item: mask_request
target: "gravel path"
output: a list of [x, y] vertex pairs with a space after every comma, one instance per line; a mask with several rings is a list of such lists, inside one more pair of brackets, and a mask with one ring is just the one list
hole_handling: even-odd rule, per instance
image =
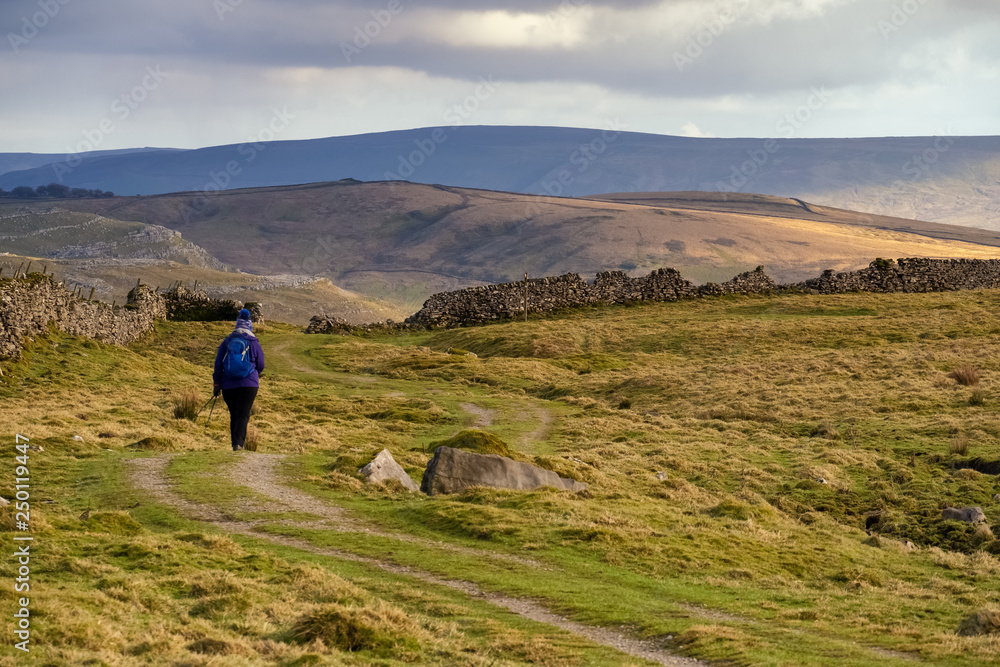
[[538, 425], [533, 431], [522, 434], [522, 445], [526, 446], [534, 442], [545, 440], [549, 436], [554, 418], [550, 411], [542, 407], [535, 408]]
[[471, 403], [460, 403], [461, 409], [477, 417], [472, 425], [472, 428], [483, 429], [492, 426], [495, 417], [496, 411], [479, 407]]
[[[318, 547], [306, 541], [259, 531], [260, 522], [241, 521], [228, 516], [217, 508], [187, 500], [173, 491], [165, 471], [174, 455], [163, 455], [155, 457], [128, 460], [133, 486], [146, 492], [156, 501], [174, 508], [184, 516], [211, 524], [229, 533], [253, 537], [327, 556], [368, 564], [396, 574], [407, 575], [427, 583], [449, 587], [508, 610], [524, 618], [551, 625], [594, 642], [655, 663], [672, 667], [700, 667], [706, 664], [697, 660], [674, 655], [654, 642], [637, 639], [617, 630], [580, 624], [554, 613], [532, 600], [512, 597], [486, 591], [472, 582], [442, 578], [417, 569], [338, 550]], [[328, 506], [309, 495], [281, 484], [274, 478], [275, 467], [283, 457], [257, 454], [243, 457], [240, 465], [233, 467], [232, 480], [241, 483], [245, 483], [256, 491], [274, 498], [282, 507], [311, 513], [333, 522], [348, 521], [342, 509]]]

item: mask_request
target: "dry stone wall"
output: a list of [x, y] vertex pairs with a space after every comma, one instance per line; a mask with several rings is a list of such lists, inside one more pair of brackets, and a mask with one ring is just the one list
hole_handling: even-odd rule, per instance
[[913, 293], [1000, 288], [1000, 260], [955, 259], [941, 260], [918, 258], [908, 258], [895, 261], [878, 259], [860, 271], [835, 273], [829, 269], [819, 277], [795, 284], [783, 286], [785, 290], [821, 294], [827, 294], [851, 292], [894, 292]]
[[419, 312], [407, 319], [409, 326], [446, 327], [474, 325], [523, 317], [525, 302], [530, 313], [543, 313], [582, 306], [602, 304], [624, 304], [642, 301], [669, 301], [727, 294], [794, 293], [829, 294], [853, 292], [908, 293], [1000, 288], [1000, 260], [907, 258], [894, 261], [878, 259], [862, 270], [836, 273], [831, 270], [816, 278], [799, 283], [779, 285], [766, 275], [762, 267], [743, 273], [724, 283], [696, 286], [671, 268], [659, 269], [644, 277], [632, 278], [620, 271], [600, 272], [592, 284], [574, 274], [516, 282], [476, 287], [433, 295]]
[[35, 336], [48, 330], [50, 324], [69, 334], [87, 337], [103, 342], [124, 345], [134, 341], [153, 328], [155, 322], [166, 318], [165, 300], [152, 289], [140, 284], [130, 292], [126, 306], [114, 306], [81, 298], [66, 290], [62, 284], [41, 273], [33, 273], [21, 278], [0, 280], [0, 359], [15, 359], [19, 357], [25, 343]]
[[179, 283], [161, 293], [165, 300], [168, 319], [175, 321], [235, 321], [241, 309], [246, 308], [250, 311], [252, 320], [256, 323], [260, 323], [264, 320], [261, 305], [255, 302], [246, 303], [225, 299], [217, 299], [208, 296], [206, 292], [195, 289], [190, 289]]

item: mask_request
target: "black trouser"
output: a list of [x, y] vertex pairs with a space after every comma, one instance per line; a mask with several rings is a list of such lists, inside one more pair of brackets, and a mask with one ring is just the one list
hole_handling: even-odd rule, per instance
[[258, 392], [258, 387], [242, 387], [223, 390], [222, 394], [230, 413], [230, 426], [232, 446], [233, 450], [244, 446], [246, 438], [247, 427], [252, 407]]

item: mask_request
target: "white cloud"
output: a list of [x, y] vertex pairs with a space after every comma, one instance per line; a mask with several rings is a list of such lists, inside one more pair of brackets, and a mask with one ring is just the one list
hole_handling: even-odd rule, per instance
[[681, 128], [680, 136], [699, 138], [707, 138], [714, 137], [714, 135], [703, 132], [694, 122], [686, 122]]
[[595, 11], [587, 7], [581, 7], [566, 15], [556, 12], [547, 14], [515, 12], [496, 10], [482, 12], [430, 10], [421, 12], [415, 21], [408, 26], [409, 32], [428, 42], [440, 42], [454, 47], [547, 49], [554, 48], [569, 48], [581, 46], [585, 41], [589, 24]]

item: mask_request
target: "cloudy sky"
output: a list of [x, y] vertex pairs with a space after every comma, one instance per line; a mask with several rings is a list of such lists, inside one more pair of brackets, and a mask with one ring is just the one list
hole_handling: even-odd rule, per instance
[[1, 0], [0, 7], [0, 152], [68, 152], [141, 146], [200, 147], [262, 138], [301, 139], [453, 124], [608, 127], [663, 134], [730, 137], [765, 136], [826, 137], [1000, 133], [1000, 1], [991, 0], [619, 0], [613, 2], [493, 0]]

